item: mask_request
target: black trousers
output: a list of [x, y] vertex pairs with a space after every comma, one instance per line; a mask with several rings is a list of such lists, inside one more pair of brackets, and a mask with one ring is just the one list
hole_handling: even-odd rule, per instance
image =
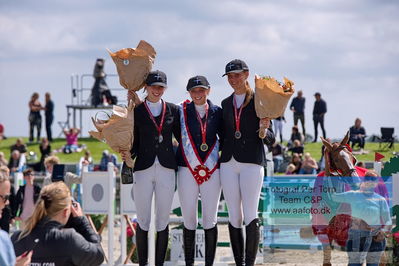
[[359, 144], [359, 147], [363, 149], [365, 145], [365, 138], [363, 137], [354, 137], [350, 139], [351, 144], [352, 142], [351, 147], [353, 148], [355, 144]]
[[34, 129], [36, 126], [37, 130], [37, 141], [40, 141], [41, 129], [42, 120], [41, 116], [34, 115], [30, 115], [29, 119], [30, 125], [30, 133], [29, 140], [31, 143], [34, 139]]
[[46, 126], [46, 131], [48, 140], [51, 142], [52, 140], [52, 130], [51, 128], [54, 118], [53, 116], [46, 116], [45, 122]]
[[304, 113], [300, 114], [294, 113], [294, 125], [296, 126], [298, 125], [298, 121], [299, 119], [302, 125], [303, 133], [305, 140], [306, 138], [305, 121]]
[[326, 134], [324, 126], [324, 115], [313, 115], [314, 129], [315, 134], [314, 141], [317, 141], [318, 135], [318, 125], [319, 123], [322, 130], [323, 136], [325, 138], [326, 138]]

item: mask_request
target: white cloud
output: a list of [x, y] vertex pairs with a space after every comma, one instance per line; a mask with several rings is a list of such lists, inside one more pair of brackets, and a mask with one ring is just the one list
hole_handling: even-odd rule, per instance
[[[298, 89], [303, 89], [307, 99], [307, 122], [308, 132], [312, 132], [311, 112], [313, 107], [313, 93], [320, 90], [328, 103], [327, 130], [333, 137], [340, 137], [356, 116], [362, 117], [366, 126], [377, 134], [379, 126], [391, 122], [399, 129], [397, 114], [399, 110], [395, 99], [399, 98], [397, 73], [399, 49], [399, 8], [395, 1], [335, 1], [296, 0], [280, 2], [260, 1], [192, 1], [167, 2], [157, 1], [120, 1], [112, 5], [105, 1], [58, 1], [28, 2], [23, 6], [15, 2], [1, 3], [0, 20], [0, 81], [1, 90], [0, 113], [4, 114], [11, 108], [19, 107], [18, 124], [2, 114], [0, 121], [6, 123], [11, 135], [27, 135], [27, 111], [26, 102], [33, 91], [43, 92], [53, 90], [57, 106], [57, 120], [63, 120], [66, 115], [64, 105], [70, 102], [70, 73], [91, 73], [96, 57], [106, 57], [106, 72], [111, 73], [117, 72], [104, 48], [109, 48], [114, 51], [124, 47], [134, 47], [141, 38], [153, 44], [158, 53], [155, 67], [163, 70], [168, 74], [169, 86], [165, 99], [177, 102], [187, 97], [185, 88], [187, 80], [191, 75], [202, 74], [207, 76], [212, 86], [212, 99], [217, 103], [232, 92], [222, 74], [226, 63], [233, 58], [244, 58], [250, 66], [251, 73], [268, 74], [281, 78], [285, 75], [293, 79]], [[292, 114], [287, 110], [286, 137], [292, 122]], [[364, 108], [359, 102], [373, 102], [373, 108]]]

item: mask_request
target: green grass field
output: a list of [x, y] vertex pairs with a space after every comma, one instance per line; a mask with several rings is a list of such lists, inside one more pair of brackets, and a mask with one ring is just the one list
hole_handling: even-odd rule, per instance
[[[399, 145], [397, 142], [394, 150], [379, 150], [379, 143], [366, 143], [365, 151], [366, 150], [370, 152], [368, 154], [356, 155], [357, 161], [374, 161], [374, 156], [375, 152], [381, 152], [385, 157], [382, 161], [387, 161], [394, 156], [393, 152], [395, 151], [399, 153]], [[92, 155], [94, 163], [99, 163], [103, 150], [107, 149], [111, 151], [107, 144], [104, 143], [92, 138], [79, 138], [79, 144], [85, 144]], [[62, 163], [77, 163], [82, 156], [83, 156], [84, 152], [83, 151], [79, 153], [65, 154], [61, 152], [56, 154], [60, 159]], [[316, 160], [319, 160], [321, 153], [321, 141], [316, 143], [305, 143], [305, 152], [309, 152]], [[0, 141], [0, 151], [4, 152], [7, 160], [10, 156], [10, 146], [15, 143], [17, 137], [11, 137], [7, 139]], [[64, 138], [58, 138], [60, 139], [55, 139], [51, 145], [53, 151], [59, 149], [66, 143]], [[40, 157], [39, 144], [28, 144], [28, 151], [35, 151], [39, 159]], [[24, 142], [27, 143], [28, 139], [23, 137]], [[117, 154], [119, 161], [120, 159], [119, 153]]]
[[[91, 138], [79, 138], [79, 144], [85, 144], [93, 157], [94, 163], [99, 163], [102, 155], [102, 151], [106, 149], [113, 153], [114, 153], [109, 147], [108, 145], [95, 139]], [[70, 154], [65, 154], [61, 152], [54, 154], [59, 157], [62, 163], [78, 163], [80, 159], [84, 154], [84, 151]], [[11, 137], [4, 140], [0, 141], [0, 151], [5, 152], [6, 159], [10, 159], [10, 146], [16, 142], [17, 137]], [[54, 140], [51, 144], [52, 151], [60, 149], [66, 144], [65, 138], [59, 138]], [[22, 138], [27, 145], [28, 151], [34, 151], [37, 155], [38, 159], [40, 159], [40, 155], [39, 144], [27, 144], [29, 138]], [[117, 154], [119, 161], [120, 159], [119, 154]]]

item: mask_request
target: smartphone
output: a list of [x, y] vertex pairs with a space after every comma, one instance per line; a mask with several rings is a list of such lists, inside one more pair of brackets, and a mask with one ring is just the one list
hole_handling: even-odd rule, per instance
[[53, 166], [52, 178], [51, 176], [52, 183], [53, 182], [57, 182], [61, 181], [64, 182], [64, 178], [66, 170], [65, 168], [65, 164], [57, 164]]
[[33, 244], [31, 248], [29, 250], [22, 254], [22, 257], [26, 257], [31, 251], [35, 249], [35, 248], [39, 242], [39, 241], [38, 237], [37, 239], [35, 239]]

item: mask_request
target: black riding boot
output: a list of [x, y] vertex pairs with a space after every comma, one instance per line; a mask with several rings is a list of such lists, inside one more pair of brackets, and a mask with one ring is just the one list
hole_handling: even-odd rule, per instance
[[205, 266], [212, 266], [214, 261], [216, 250], [217, 245], [218, 231], [217, 226], [214, 227], [209, 229], [205, 229]]
[[145, 231], [141, 229], [139, 223], [136, 230], [136, 242], [139, 265], [142, 266], [148, 265], [148, 231]]
[[187, 229], [184, 226], [183, 231], [184, 250], [185, 260], [186, 266], [190, 266], [194, 265], [195, 245], [195, 237], [196, 231]]
[[235, 262], [237, 266], [243, 266], [244, 264], [244, 256], [243, 258], [244, 252], [244, 242], [242, 228], [237, 228], [233, 227], [229, 222], [229, 231], [230, 241], [234, 257]]
[[156, 240], [155, 259], [155, 265], [158, 266], [162, 266], [164, 263], [166, 253], [168, 245], [169, 235], [169, 231], [168, 226], [162, 231], [157, 232]]
[[246, 237], [245, 258], [245, 264], [246, 266], [250, 266], [254, 265], [255, 262], [258, 249], [260, 237], [259, 225], [259, 221], [256, 217], [251, 223], [246, 226]]

